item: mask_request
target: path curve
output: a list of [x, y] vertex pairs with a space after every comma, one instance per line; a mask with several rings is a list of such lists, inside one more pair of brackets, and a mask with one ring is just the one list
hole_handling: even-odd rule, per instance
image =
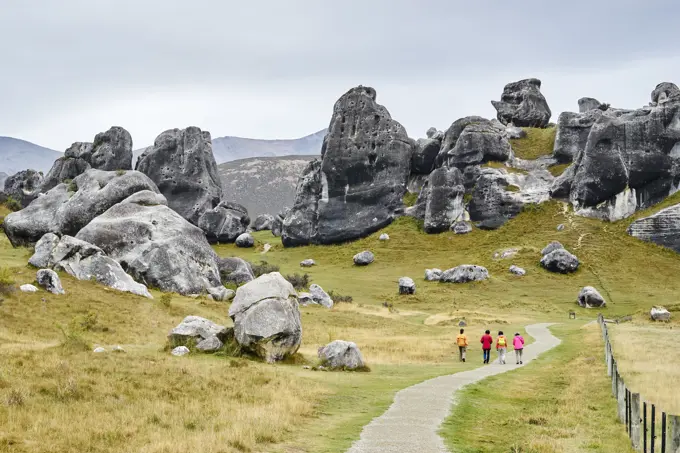
[[[360, 438], [346, 453], [449, 453], [438, 433], [441, 425], [450, 412], [454, 402], [454, 393], [461, 388], [490, 376], [514, 370], [522, 366], [514, 364], [514, 351], [510, 350], [507, 355], [507, 365], [502, 365], [495, 363], [472, 370], [434, 378], [404, 389], [397, 393], [393, 403], [384, 414], [374, 419], [363, 428]], [[527, 326], [525, 331], [536, 340], [525, 348], [523, 360], [525, 365], [542, 353], [559, 345], [562, 341], [552, 335], [548, 329], [552, 324], [545, 323]], [[468, 359], [476, 360], [481, 357], [473, 346], [468, 354]]]

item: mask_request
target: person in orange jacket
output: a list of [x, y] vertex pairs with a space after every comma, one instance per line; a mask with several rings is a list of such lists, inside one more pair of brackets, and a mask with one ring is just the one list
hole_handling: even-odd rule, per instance
[[496, 348], [498, 352], [499, 356], [499, 364], [505, 364], [507, 347], [508, 345], [507, 340], [502, 331], [499, 330], [496, 344]]
[[464, 329], [460, 329], [459, 335], [457, 335], [456, 342], [459, 348], [459, 359], [462, 363], [466, 361], [466, 350], [468, 345], [468, 341], [467, 337], [464, 333]]

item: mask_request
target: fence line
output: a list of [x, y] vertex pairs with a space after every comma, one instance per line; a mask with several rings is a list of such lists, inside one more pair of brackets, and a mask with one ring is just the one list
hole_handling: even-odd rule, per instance
[[[632, 445], [636, 451], [647, 453], [680, 453], [680, 416], [668, 414], [662, 410], [660, 420], [661, 424], [660, 435], [660, 450], [656, 450], [657, 442], [657, 412], [655, 404], [650, 404], [638, 393], [634, 393], [627, 387], [623, 378], [619, 372], [610, 341], [607, 323], [600, 313], [597, 320], [601, 327], [604, 345], [605, 361], [607, 368], [607, 374], [612, 380], [612, 394], [617, 401], [617, 414], [620, 422], [624, 424]], [[651, 410], [649, 421], [650, 427], [648, 431], [648, 405]]]

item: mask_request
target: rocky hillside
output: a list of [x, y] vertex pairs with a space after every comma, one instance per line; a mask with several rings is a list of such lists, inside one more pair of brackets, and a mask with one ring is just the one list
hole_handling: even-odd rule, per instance
[[271, 157], [257, 157], [226, 162], [217, 166], [222, 184], [224, 197], [234, 201], [246, 207], [252, 219], [261, 214], [276, 214], [284, 207], [291, 207], [294, 201], [296, 185], [299, 177], [308, 163], [316, 156], [294, 155], [293, 156]]
[[2, 178], [1, 172], [11, 175], [25, 169], [30, 168], [47, 173], [50, 169], [55, 159], [61, 157], [62, 153], [22, 140], [10, 137], [0, 137], [0, 181]]

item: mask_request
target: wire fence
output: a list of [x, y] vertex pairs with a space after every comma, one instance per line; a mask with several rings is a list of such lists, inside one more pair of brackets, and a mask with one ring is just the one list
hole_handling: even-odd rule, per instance
[[607, 374], [612, 378], [612, 394], [617, 400], [618, 417], [621, 423], [624, 423], [633, 447], [636, 451], [647, 453], [680, 453], [680, 416], [672, 415], [657, 409], [655, 405], [647, 402], [641, 395], [630, 390], [626, 385], [623, 378], [619, 373], [617, 363], [613, 353], [606, 320], [600, 313], [598, 319], [603, 337], [605, 349], [605, 360], [607, 367]]

